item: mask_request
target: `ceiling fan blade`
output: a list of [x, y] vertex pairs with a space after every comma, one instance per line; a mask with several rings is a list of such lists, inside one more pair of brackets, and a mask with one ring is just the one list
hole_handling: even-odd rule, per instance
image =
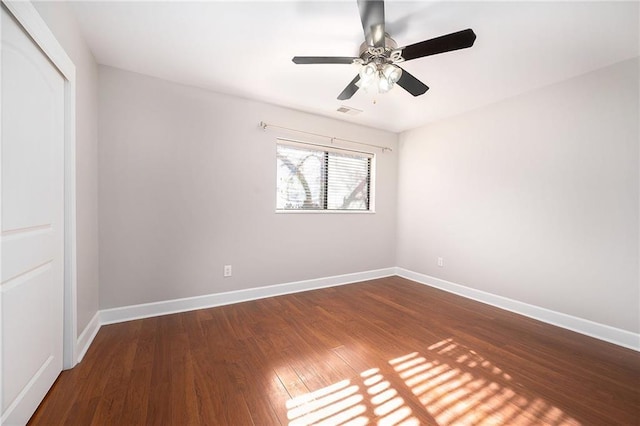
[[356, 76], [345, 88], [340, 94], [337, 98], [339, 100], [345, 100], [349, 99], [356, 93], [359, 88], [356, 83], [360, 80], [360, 76], [356, 74]]
[[416, 43], [402, 48], [402, 56], [405, 60], [409, 60], [470, 47], [473, 46], [476, 36], [472, 29], [467, 29], [461, 31]]
[[396, 83], [407, 91], [415, 97], [423, 94], [430, 88], [426, 85], [402, 68], [402, 73], [400, 78]]
[[357, 2], [365, 37], [366, 43], [372, 46], [379, 47], [385, 47], [385, 24], [384, 1], [380, 0], [358, 0]]
[[292, 61], [297, 64], [352, 64], [356, 57], [324, 57], [302, 56], [297, 56], [292, 58]]

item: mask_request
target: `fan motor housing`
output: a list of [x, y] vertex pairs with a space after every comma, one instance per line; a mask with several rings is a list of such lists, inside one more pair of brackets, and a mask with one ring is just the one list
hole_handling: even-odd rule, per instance
[[397, 50], [397, 44], [395, 40], [390, 37], [388, 33], [385, 33], [385, 48], [372, 46], [366, 42], [362, 43], [359, 50], [359, 56], [365, 65], [366, 64], [371, 62], [392, 63], [402, 61], [401, 50]]

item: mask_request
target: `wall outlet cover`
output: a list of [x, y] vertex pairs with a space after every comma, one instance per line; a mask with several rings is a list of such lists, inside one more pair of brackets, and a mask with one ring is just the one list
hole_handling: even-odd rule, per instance
[[224, 265], [223, 272], [223, 276], [226, 277], [231, 277], [232, 275], [232, 266], [230, 265]]

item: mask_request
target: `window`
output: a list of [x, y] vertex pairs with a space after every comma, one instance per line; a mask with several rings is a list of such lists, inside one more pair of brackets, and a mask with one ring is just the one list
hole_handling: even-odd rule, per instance
[[325, 211], [371, 211], [371, 175], [373, 154], [284, 140], [277, 140], [277, 196], [276, 209], [282, 211], [320, 210]]

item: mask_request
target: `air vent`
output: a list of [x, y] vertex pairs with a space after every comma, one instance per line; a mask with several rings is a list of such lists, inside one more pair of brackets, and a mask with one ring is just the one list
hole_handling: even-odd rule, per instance
[[350, 115], [356, 115], [361, 113], [363, 111], [357, 109], [348, 107], [343, 105], [338, 108], [337, 111], [338, 112]]

